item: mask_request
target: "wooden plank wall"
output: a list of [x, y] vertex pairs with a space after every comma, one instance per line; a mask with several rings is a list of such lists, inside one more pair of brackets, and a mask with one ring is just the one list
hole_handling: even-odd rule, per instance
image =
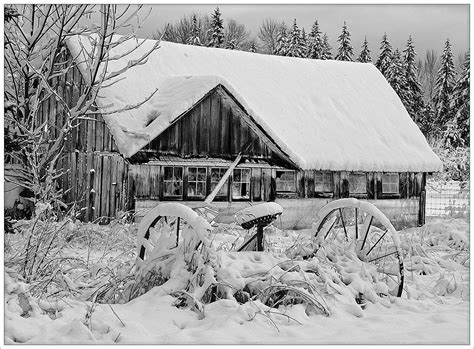
[[149, 144], [146, 150], [164, 154], [168, 154], [184, 156], [206, 156], [230, 158], [235, 157], [247, 142], [251, 141], [253, 145], [246, 154], [254, 158], [271, 158], [273, 153], [270, 149], [254, 131], [250, 125], [242, 117], [241, 113], [231, 100], [222, 98], [222, 94], [214, 90], [184, 116], [166, 130]]
[[[58, 181], [60, 188], [65, 192], [63, 198], [69, 207], [74, 207], [77, 217], [85, 221], [94, 220], [100, 217], [114, 217], [118, 211], [126, 211], [129, 205], [127, 191], [127, 163], [120, 154], [105, 122], [100, 114], [92, 114], [74, 122], [72, 130], [65, 138], [63, 152], [57, 166], [65, 173]], [[54, 95], [41, 103], [38, 112], [37, 125], [47, 124], [47, 129], [51, 139], [56, 139], [66, 120], [66, 112], [62, 103]], [[78, 69], [74, 67], [65, 74], [54, 79], [53, 86], [69, 107], [73, 107], [85, 90], [85, 83]], [[66, 62], [72, 57], [64, 56], [63, 58]]]

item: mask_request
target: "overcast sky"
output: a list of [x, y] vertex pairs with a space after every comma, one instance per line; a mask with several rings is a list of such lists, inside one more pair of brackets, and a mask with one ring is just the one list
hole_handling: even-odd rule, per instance
[[[413, 5], [409, 4], [381, 5], [343, 5], [303, 4], [299, 5], [267, 4], [258, 5], [248, 4], [240, 4], [234, 5], [224, 4], [219, 6], [223, 15], [224, 25], [227, 18], [232, 18], [245, 25], [250, 30], [252, 35], [256, 37], [261, 23], [264, 18], [271, 18], [277, 20], [284, 20], [289, 26], [295, 17], [300, 28], [304, 27], [308, 34], [313, 22], [317, 19], [323, 32], [327, 32], [334, 51], [337, 46], [336, 40], [341, 31], [342, 25], [345, 20], [352, 35], [352, 42], [357, 56], [360, 51], [360, 47], [365, 36], [367, 36], [373, 59], [378, 55], [381, 38], [385, 31], [393, 47], [403, 49], [409, 35], [413, 36], [417, 52], [420, 56], [425, 54], [426, 50], [433, 49], [441, 54], [447, 37], [452, 41], [455, 57], [459, 54], [469, 50], [469, 5]], [[179, 5], [151, 4], [152, 11], [150, 16], [144, 24], [139, 36], [151, 36], [157, 28], [161, 28], [167, 23], [173, 23], [184, 15], [188, 15], [194, 12], [211, 14], [216, 4], [204, 5], [195, 4]]]

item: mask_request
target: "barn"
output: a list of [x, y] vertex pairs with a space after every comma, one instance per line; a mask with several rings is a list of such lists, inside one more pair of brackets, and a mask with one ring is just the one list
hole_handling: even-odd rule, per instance
[[[61, 185], [70, 189], [65, 200], [82, 208], [82, 219], [91, 220], [100, 217], [113, 217], [122, 211], [134, 211], [138, 218], [161, 201], [178, 201], [190, 206], [200, 205], [240, 153], [242, 158], [213, 201], [220, 214], [217, 219], [229, 223], [237, 210], [259, 202], [276, 200], [284, 209], [280, 224], [285, 228], [308, 228], [318, 209], [328, 202], [338, 198], [355, 197], [372, 202], [400, 227], [424, 224], [425, 181], [428, 173], [442, 170], [442, 163], [430, 148], [423, 135], [408, 114], [400, 100], [381, 74], [372, 64], [292, 58], [163, 42], [143, 64], [128, 70], [101, 91], [97, 102], [100, 112], [81, 121], [66, 141], [66, 155], [60, 165], [70, 170], [61, 180]], [[69, 52], [80, 64], [65, 78], [71, 82], [64, 87], [65, 98], [72, 103], [79, 93], [88, 69], [85, 52], [90, 46], [90, 37], [76, 36], [67, 41]], [[142, 41], [137, 49], [135, 40], [128, 40], [116, 47], [114, 53], [132, 52], [128, 57], [112, 60], [107, 69], [116, 72], [126, 67], [129, 60], [138, 57], [155, 44], [153, 40]], [[54, 103], [50, 102], [44, 109], [45, 118], [54, 115]], [[126, 108], [151, 95], [150, 99], [137, 108]]]

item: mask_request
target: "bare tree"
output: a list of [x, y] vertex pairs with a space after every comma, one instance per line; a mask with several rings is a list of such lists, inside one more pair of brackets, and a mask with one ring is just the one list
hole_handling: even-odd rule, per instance
[[242, 49], [249, 39], [250, 33], [246, 30], [245, 25], [239, 23], [233, 19], [229, 19], [225, 28], [225, 46], [232, 42], [235, 46], [236, 49]]
[[210, 20], [208, 15], [202, 15], [197, 13], [193, 13], [188, 16], [183, 16], [176, 24], [168, 23], [162, 28], [156, 31], [153, 35], [153, 39], [161, 39], [165, 41], [187, 44], [189, 39], [192, 35], [193, 25], [193, 16], [195, 16], [197, 21], [197, 26], [199, 29], [199, 40], [201, 44], [205, 45], [207, 38], [207, 32], [210, 27]]
[[[134, 49], [121, 56], [110, 55], [111, 50], [129, 40], [135, 38], [133, 34], [119, 36], [115, 34], [136, 19], [141, 6], [93, 5], [44, 5], [18, 5], [9, 7], [17, 12], [19, 16], [10, 18], [4, 24], [4, 38], [5, 42], [4, 59], [5, 91], [4, 95], [5, 105], [9, 107], [4, 117], [6, 125], [10, 127], [20, 145], [7, 154], [10, 161], [21, 165], [23, 172], [5, 178], [30, 189], [34, 194], [34, 200], [61, 206], [60, 195], [56, 190], [55, 182], [61, 175], [57, 166], [64, 148], [64, 141], [74, 127], [94, 109], [100, 113], [95, 101], [100, 89], [115, 82], [123, 72], [145, 62], [150, 53], [158, 48], [159, 42], [137, 59], [130, 60], [126, 66], [118, 71], [109, 71], [108, 64], [110, 60], [124, 59], [142, 44], [138, 41]], [[72, 83], [65, 78], [79, 64], [84, 63], [79, 56], [73, 58], [66, 49], [66, 40], [78, 34], [88, 35], [90, 48], [83, 47], [81, 54], [89, 67], [83, 75], [84, 82], [73, 106], [65, 99], [61, 89]], [[57, 103], [56, 115], [52, 115], [44, 120], [40, 112], [43, 104], [52, 99]], [[82, 24], [92, 17], [99, 24], [86, 26]], [[144, 100], [126, 108], [136, 108], [152, 96], [144, 96]], [[61, 123], [55, 118], [61, 114]]]
[[425, 94], [425, 99], [429, 102], [433, 100], [435, 89], [436, 79], [436, 75], [439, 68], [438, 54], [433, 50], [428, 50], [426, 53], [424, 64], [423, 63], [422, 76], [423, 78], [421, 79], [423, 86], [423, 90]]
[[276, 47], [277, 37], [282, 24], [272, 19], [266, 18], [262, 23], [259, 30], [258, 37], [262, 43], [263, 52], [266, 53], [272, 54]]

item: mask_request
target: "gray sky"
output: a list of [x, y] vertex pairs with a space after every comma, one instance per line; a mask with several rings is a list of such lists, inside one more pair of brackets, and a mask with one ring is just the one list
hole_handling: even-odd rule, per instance
[[[271, 18], [277, 20], [284, 20], [289, 26], [295, 17], [300, 28], [304, 27], [308, 34], [313, 22], [317, 19], [323, 32], [327, 32], [334, 51], [337, 46], [336, 40], [341, 31], [342, 25], [345, 20], [352, 35], [352, 43], [357, 56], [360, 51], [360, 47], [365, 36], [367, 36], [373, 59], [378, 55], [381, 38], [385, 31], [393, 47], [403, 49], [410, 33], [413, 37], [418, 55], [423, 56], [427, 49], [434, 49], [440, 54], [443, 49], [445, 40], [449, 37], [453, 46], [453, 50], [456, 59], [458, 54], [466, 52], [469, 48], [469, 5], [423, 5], [401, 4], [390, 5], [380, 4], [374, 5], [338, 4], [334, 5], [314, 4], [289, 5], [279, 4], [263, 4], [259, 5], [247, 4], [224, 4], [219, 6], [223, 15], [224, 23], [226, 19], [231, 18], [245, 25], [251, 32], [252, 36], [256, 37], [261, 23], [264, 18]], [[138, 36], [152, 35], [156, 30], [169, 22], [173, 23], [184, 15], [188, 15], [193, 12], [211, 14], [216, 5], [212, 4], [205, 5], [195, 4], [180, 5], [154, 4], [145, 7], [152, 6], [151, 14], [144, 24]]]

